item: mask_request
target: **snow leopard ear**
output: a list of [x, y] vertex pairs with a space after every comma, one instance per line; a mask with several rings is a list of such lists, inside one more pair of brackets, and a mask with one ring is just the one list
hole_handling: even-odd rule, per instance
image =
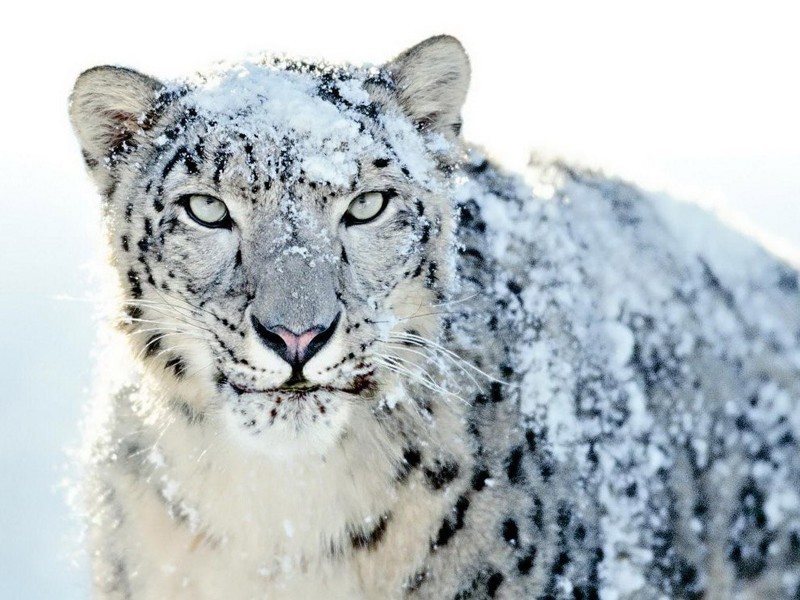
[[393, 76], [397, 85], [396, 93], [404, 110], [414, 121], [421, 130], [432, 128], [448, 135], [459, 135], [461, 126], [460, 112], [466, 96], [470, 77], [470, 67], [468, 58], [462, 44], [454, 37], [443, 35], [430, 38], [405, 51], [387, 65], [388, 70]]
[[113, 66], [102, 66], [87, 70], [78, 77], [70, 97], [69, 112], [73, 127], [81, 144], [85, 161], [90, 172], [99, 182], [108, 177], [105, 169], [98, 168], [104, 163], [129, 150], [135, 145], [134, 137], [151, 126], [147, 113], [155, 103], [158, 92], [164, 86], [156, 80], [132, 70]]

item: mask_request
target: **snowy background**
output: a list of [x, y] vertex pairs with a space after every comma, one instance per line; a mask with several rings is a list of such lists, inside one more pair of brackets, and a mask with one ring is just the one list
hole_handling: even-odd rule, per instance
[[577, 158], [715, 207], [744, 228], [761, 234], [776, 251], [796, 257], [800, 241], [800, 91], [796, 77], [800, 43], [791, 4], [673, 3], [655, 10], [642, 3], [527, 2], [524, 9], [497, 1], [466, 9], [463, 3], [406, 0], [402, 3], [290, 2], [285, 6], [230, 0], [216, 4], [145, 1], [132, 5], [74, 1], [51, 7], [27, 3], [6, 10], [0, 29], [2, 143], [0, 147], [0, 376], [3, 387], [0, 409], [0, 599], [87, 598], [88, 586], [77, 525], [69, 516], [62, 482], [70, 475], [65, 448], [77, 443], [81, 414], [90, 390], [95, 307], [91, 277], [100, 245], [97, 200], [86, 175], [67, 119], [66, 100], [77, 73], [94, 64], [129, 65], [157, 77], [174, 77], [214, 62], [264, 50], [358, 62], [381, 62], [431, 34], [449, 33], [460, 37], [471, 57], [474, 77], [465, 112], [465, 134], [508, 165], [522, 166], [531, 148]]

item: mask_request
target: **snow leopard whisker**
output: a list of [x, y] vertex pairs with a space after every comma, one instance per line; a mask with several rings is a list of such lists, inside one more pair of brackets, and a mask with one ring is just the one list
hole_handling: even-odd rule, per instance
[[447, 301], [438, 303], [430, 304], [431, 307], [445, 306], [463, 303], [480, 296], [485, 294], [478, 292], [470, 295], [462, 298]]
[[[175, 307], [169, 304], [154, 302], [147, 302], [137, 301], [134, 303], [127, 303], [136, 306], [140, 306], [166, 317], [174, 318], [188, 324], [192, 324], [185, 319], [190, 319], [204, 326], [205, 322], [197, 318], [178, 311]], [[135, 318], [124, 314], [121, 318], [124, 320], [131, 320]]]
[[[473, 375], [462, 363], [464, 359], [458, 360], [445, 353], [437, 352], [436, 349], [428, 347], [415, 341], [408, 340], [404, 340], [399, 342], [382, 342], [387, 346], [413, 353], [438, 364], [440, 357], [444, 358], [466, 375], [481, 392], [485, 391]], [[418, 349], [410, 348], [408, 343], [414, 343]]]
[[491, 381], [505, 385], [511, 385], [509, 382], [499, 379], [487, 373], [474, 365], [462, 357], [438, 343], [425, 337], [405, 332], [392, 331], [389, 335], [389, 339], [394, 339], [400, 341], [416, 342], [418, 345], [430, 348], [448, 356], [458, 363]]
[[171, 333], [167, 332], [160, 335], [155, 335], [146, 341], [144, 345], [136, 355], [135, 360], [139, 361], [151, 351], [151, 349], [155, 349], [159, 348], [161, 341], [168, 337]]
[[[155, 292], [161, 300], [143, 299], [137, 299], [129, 302], [139, 304], [145, 306], [161, 307], [168, 308], [188, 318], [191, 318], [202, 322], [198, 315], [208, 311], [193, 305], [179, 296], [160, 290], [154, 288]], [[176, 303], [170, 302], [170, 299], [177, 301]]]
[[176, 299], [192, 308], [200, 313], [204, 313], [218, 320], [219, 318], [215, 313], [210, 310], [206, 308], [193, 303], [186, 299], [172, 292], [163, 289], [156, 292], [160, 295], [165, 295], [172, 298]]
[[[176, 304], [171, 304], [168, 300], [160, 291], [156, 290], [156, 293], [161, 297], [162, 301], [159, 306], [169, 309], [180, 316], [199, 322], [197, 323], [204, 323], [193, 310], [191, 307], [183, 306]], [[159, 303], [152, 301], [153, 302], [152, 306], [158, 306]]]
[[[409, 361], [393, 355], [375, 353], [376, 362], [385, 366], [396, 373], [406, 375], [413, 381], [432, 391], [454, 398], [468, 405], [466, 400], [457, 394], [445, 388], [436, 382], [428, 372], [412, 361]], [[398, 363], [398, 361], [412, 364], [417, 369], [412, 369]]]
[[[173, 319], [190, 327], [208, 332], [210, 333], [210, 331], [203, 321], [198, 319], [193, 318], [190, 322], [185, 315], [173, 310], [168, 310], [172, 307], [162, 304], [158, 304], [153, 306], [144, 306], [150, 310], [164, 317]], [[137, 322], [138, 317], [131, 317], [126, 316], [122, 317], [124, 321], [133, 322]], [[166, 309], [168, 312], [162, 309]]]

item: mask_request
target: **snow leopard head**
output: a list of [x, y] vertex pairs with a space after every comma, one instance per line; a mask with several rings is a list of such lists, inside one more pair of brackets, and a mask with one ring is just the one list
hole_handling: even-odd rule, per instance
[[170, 404], [193, 418], [214, 415], [227, 430], [270, 452], [281, 453], [288, 447], [325, 447], [345, 431], [352, 412], [377, 403], [401, 365], [391, 345], [418, 337], [434, 338], [440, 325], [434, 308], [447, 294], [450, 272], [451, 208], [448, 191], [459, 157], [460, 111], [468, 86], [469, 64], [460, 43], [445, 35], [420, 43], [382, 67], [339, 67], [321, 63], [268, 59], [226, 67], [179, 83], [164, 84], [132, 70], [101, 66], [81, 74], [72, 93], [70, 111], [86, 163], [103, 196], [108, 236], [123, 293], [123, 324], [145, 369], [166, 388]]

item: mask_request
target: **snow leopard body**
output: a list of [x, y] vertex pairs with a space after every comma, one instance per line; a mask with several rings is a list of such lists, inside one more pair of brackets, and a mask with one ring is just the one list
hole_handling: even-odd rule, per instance
[[[129, 70], [103, 66], [81, 75], [72, 94], [71, 114], [89, 170], [101, 191], [110, 255], [121, 289], [119, 327], [130, 343], [129, 374], [99, 403], [88, 443], [86, 492], [95, 595], [99, 598], [573, 598], [800, 598], [800, 297], [797, 271], [699, 211], [607, 177], [555, 162], [534, 164], [527, 179], [505, 173], [460, 139], [460, 114], [470, 70], [459, 42], [441, 36], [424, 42], [378, 68], [271, 59], [226, 67], [205, 76], [166, 85]], [[324, 339], [304, 363], [284, 349], [305, 331]], [[376, 217], [355, 221], [350, 207], [374, 191], [383, 201]], [[203, 221], [191, 207], [198, 197], [226, 213], [221, 221]]]

